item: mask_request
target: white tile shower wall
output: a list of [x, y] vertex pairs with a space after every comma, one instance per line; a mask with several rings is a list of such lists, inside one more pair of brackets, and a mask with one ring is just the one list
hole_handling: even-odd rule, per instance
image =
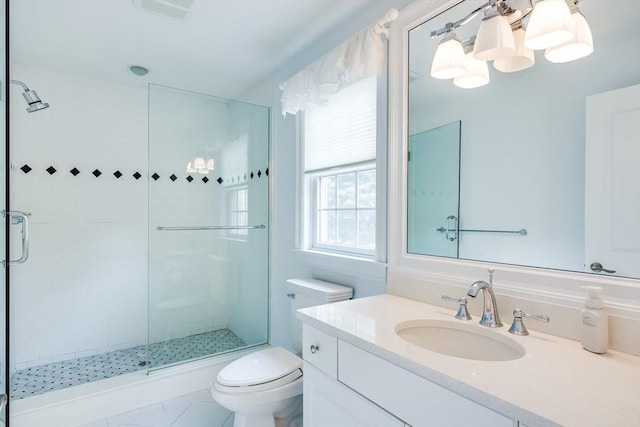
[[[12, 176], [11, 199], [13, 208], [31, 213], [31, 252], [28, 262], [12, 270], [15, 352], [14, 359], [18, 368], [133, 346], [146, 343], [147, 229], [147, 90], [24, 66], [13, 63], [11, 77], [23, 80], [36, 89], [52, 108], [33, 114], [26, 113], [20, 96], [12, 96]], [[32, 169], [27, 175], [19, 168], [27, 163]], [[51, 175], [45, 170], [51, 165], [58, 171]], [[99, 178], [91, 174], [96, 168], [103, 172]], [[81, 171], [76, 177], [69, 172], [74, 167]], [[143, 177], [137, 180], [131, 176], [137, 170]], [[117, 169], [124, 175], [119, 180], [113, 174]], [[19, 241], [18, 230], [14, 230], [14, 241]]]

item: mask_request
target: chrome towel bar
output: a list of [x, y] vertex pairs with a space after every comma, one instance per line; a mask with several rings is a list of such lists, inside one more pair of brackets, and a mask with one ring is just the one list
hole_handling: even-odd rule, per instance
[[262, 225], [233, 226], [189, 226], [171, 227], [161, 226], [155, 227], [159, 231], [183, 231], [206, 230], [233, 230], [256, 229], [265, 229], [267, 226], [260, 224]]
[[[522, 236], [527, 236], [527, 229], [513, 230], [492, 230], [470, 229], [459, 229], [458, 232], [466, 232], [489, 233], [501, 233], [518, 234]], [[439, 227], [436, 231], [443, 233], [448, 230], [443, 227]], [[456, 231], [451, 229], [448, 231]]]

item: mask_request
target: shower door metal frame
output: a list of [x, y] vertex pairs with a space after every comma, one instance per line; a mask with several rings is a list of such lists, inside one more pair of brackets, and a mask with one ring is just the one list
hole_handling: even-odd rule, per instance
[[[4, 15], [5, 32], [4, 37], [5, 66], [3, 83], [5, 90], [5, 113], [4, 117], [5, 123], [5, 145], [4, 149], [5, 183], [3, 202], [3, 207], [6, 211], [10, 211], [10, 185], [9, 181], [10, 175], [10, 107], [9, 74], [10, 70], [9, 61], [9, 32], [9, 18], [10, 2], [5, 2]], [[10, 275], [10, 262], [7, 262], [4, 268], [4, 281], [5, 287], [4, 298], [5, 330], [4, 334], [5, 346], [5, 351], [3, 356], [4, 370], [4, 388], [2, 396], [4, 406], [4, 410], [0, 413], [0, 417], [4, 416], [4, 422], [7, 427], [10, 426], [10, 405], [9, 401], [10, 367]], [[9, 260], [9, 250], [10, 246], [9, 231], [11, 225], [11, 221], [7, 214], [3, 222], [5, 235], [3, 259]]]

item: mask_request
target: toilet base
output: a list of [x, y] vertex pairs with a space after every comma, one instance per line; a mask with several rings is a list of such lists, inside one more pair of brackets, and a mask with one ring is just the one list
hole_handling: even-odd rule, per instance
[[302, 427], [300, 420], [302, 412], [302, 396], [299, 395], [286, 400], [288, 400], [283, 408], [278, 410], [274, 413], [270, 411], [262, 413], [244, 413], [234, 412], [234, 422], [233, 427]]

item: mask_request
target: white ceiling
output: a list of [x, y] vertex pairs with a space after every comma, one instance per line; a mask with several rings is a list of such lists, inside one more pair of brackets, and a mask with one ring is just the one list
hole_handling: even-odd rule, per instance
[[[318, 38], [365, 10], [377, 9], [380, 17], [391, 7], [401, 8], [409, 0], [194, 0], [190, 13], [184, 20], [176, 20], [132, 6], [132, 0], [10, 0], [10, 61], [128, 84], [145, 84], [151, 82], [200, 91], [231, 98], [280, 67]], [[146, 66], [151, 72], [144, 78], [134, 76], [128, 69], [133, 64]]]

